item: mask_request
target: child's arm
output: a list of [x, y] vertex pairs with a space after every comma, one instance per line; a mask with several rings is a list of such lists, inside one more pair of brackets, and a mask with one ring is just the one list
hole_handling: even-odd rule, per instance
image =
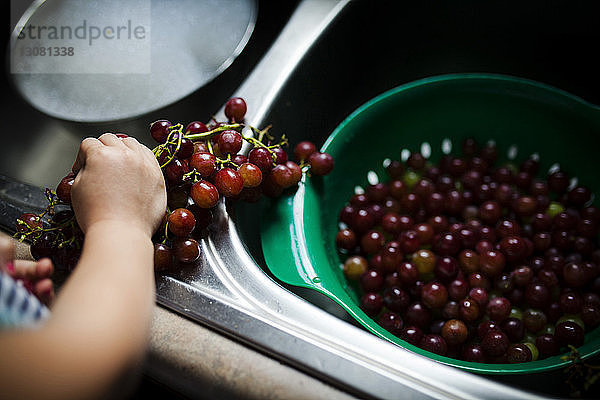
[[145, 351], [154, 297], [153, 249], [151, 236], [160, 223], [166, 208], [165, 184], [158, 164], [152, 153], [133, 138], [120, 139], [109, 133], [99, 138], [83, 140], [74, 169], [78, 171], [72, 190], [72, 205], [79, 224], [86, 235], [81, 260], [58, 295], [48, 322], [38, 330], [3, 333], [0, 341], [2, 393], [0, 397], [35, 398], [92, 398], [104, 394], [124, 373], [138, 365]]

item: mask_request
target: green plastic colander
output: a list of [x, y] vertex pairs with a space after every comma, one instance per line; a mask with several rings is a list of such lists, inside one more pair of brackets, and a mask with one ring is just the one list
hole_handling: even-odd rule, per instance
[[[569, 363], [558, 356], [521, 364], [485, 364], [461, 361], [427, 352], [388, 333], [360, 309], [357, 291], [344, 277], [335, 243], [339, 212], [358, 186], [368, 186], [368, 175], [385, 179], [384, 159], [400, 159], [402, 151], [420, 151], [430, 149], [430, 159], [436, 162], [450, 143], [459, 148], [463, 139], [473, 137], [481, 144], [493, 139], [505, 161], [512, 159], [517, 162], [535, 153], [539, 155], [541, 171], [545, 172], [555, 163], [595, 193], [599, 193], [600, 183], [597, 174], [600, 169], [600, 109], [568, 93], [540, 83], [508, 76], [481, 74], [456, 74], [424, 79], [392, 89], [369, 101], [354, 112], [335, 129], [321, 149], [335, 157], [335, 169], [326, 177], [312, 177], [305, 179], [296, 192], [268, 203], [262, 215], [261, 240], [266, 264], [276, 278], [290, 285], [314, 289], [334, 300], [370, 332], [405, 348], [443, 363], [478, 373], [493, 374], [520, 374], [541, 372], [563, 367]], [[585, 343], [579, 350], [581, 357], [586, 358], [600, 352], [600, 327], [586, 335]]]

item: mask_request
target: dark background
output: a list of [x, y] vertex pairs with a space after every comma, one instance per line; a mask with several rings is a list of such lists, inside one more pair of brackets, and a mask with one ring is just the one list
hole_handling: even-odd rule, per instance
[[[298, 73], [285, 92], [303, 95], [298, 97], [284, 96], [277, 103], [269, 119], [275, 126], [284, 126], [286, 131], [301, 130], [319, 144], [353, 110], [371, 98], [396, 86], [418, 79], [442, 74], [464, 72], [482, 72], [504, 74], [536, 80], [572, 93], [591, 103], [600, 104], [600, 59], [597, 55], [600, 42], [599, 6], [593, 1], [572, 2], [560, 1], [488, 1], [484, 2], [470, 1], [411, 2], [391, 1], [355, 1], [349, 6], [299, 69]], [[286, 126], [284, 118], [296, 108], [300, 112], [311, 111], [304, 118], [305, 126]]]

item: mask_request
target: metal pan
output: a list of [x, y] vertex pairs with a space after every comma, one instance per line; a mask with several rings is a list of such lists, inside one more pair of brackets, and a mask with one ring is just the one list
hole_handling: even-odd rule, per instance
[[244, 49], [254, 29], [258, 11], [258, 0], [180, 0], [172, 1], [156, 0], [108, 1], [94, 2], [78, 0], [38, 0], [33, 3], [16, 23], [10, 42], [10, 66], [15, 85], [21, 95], [35, 108], [52, 117], [64, 120], [91, 123], [123, 120], [137, 117], [173, 104], [194, 92], [223, 72]]

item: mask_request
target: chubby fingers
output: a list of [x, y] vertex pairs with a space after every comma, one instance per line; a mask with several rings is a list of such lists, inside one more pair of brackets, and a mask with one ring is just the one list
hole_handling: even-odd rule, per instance
[[38, 277], [49, 277], [53, 274], [54, 270], [54, 266], [52, 262], [49, 258], [43, 258], [39, 260], [38, 260], [36, 264], [36, 273]]
[[80, 170], [83, 168], [87, 156], [92, 149], [99, 147], [103, 145], [108, 146], [119, 146], [124, 145], [135, 151], [139, 151], [140, 147], [149, 152], [147, 147], [138, 142], [135, 138], [122, 134], [117, 135], [112, 133], [105, 133], [96, 139], [91, 137], [84, 139], [81, 144], [75, 161], [72, 168], [72, 172], [76, 174]]
[[123, 144], [123, 139], [119, 137], [112, 133], [103, 133], [98, 139], [100, 142], [107, 146], [118, 146]]
[[110, 133], [105, 133], [97, 138], [89, 137], [85, 139], [81, 142], [78, 154], [72, 168], [72, 172], [76, 174], [80, 170], [82, 169], [85, 164], [85, 161], [90, 152], [97, 148], [104, 146], [117, 146], [122, 145], [122, 140], [114, 134]]
[[121, 142], [127, 146], [127, 147], [136, 152], [140, 152], [142, 147], [145, 147], [141, 144], [140, 144], [138, 140], [133, 137], [129, 137], [120, 138]]
[[53, 302], [55, 296], [53, 283], [50, 277], [53, 272], [53, 265], [50, 259], [44, 258], [36, 262], [27, 260], [16, 260], [14, 264], [14, 272], [12, 273], [13, 279], [22, 280], [25, 284], [42, 303], [48, 306]]
[[12, 274], [13, 278], [17, 279], [21, 279], [31, 281], [35, 280], [36, 276], [36, 262], [28, 260], [14, 260], [14, 270]]
[[33, 281], [33, 293], [38, 297], [41, 302], [47, 306], [50, 306], [53, 302], [55, 295], [53, 282], [50, 278], [54, 271], [53, 262], [48, 258], [42, 258], [36, 262], [35, 271], [36, 278]]
[[[80, 170], [82, 169], [85, 164], [86, 157], [92, 149], [97, 148], [103, 146], [103, 143], [99, 139], [88, 137], [81, 142], [79, 150], [75, 161], [72, 168], [72, 172], [76, 174]], [[106, 133], [102, 136], [107, 135]]]
[[121, 138], [122, 142], [128, 147], [134, 151], [141, 154], [142, 157], [148, 162], [153, 165], [159, 166], [158, 161], [155, 156], [150, 149], [141, 143], [133, 137], [125, 137]]
[[53, 265], [50, 259], [46, 258], [43, 258], [38, 261], [22, 260], [16, 260], [14, 263], [14, 270], [13, 277], [17, 279], [23, 279], [31, 281], [36, 281], [50, 277], [53, 272]]
[[41, 302], [47, 306], [50, 306], [53, 302], [55, 294], [54, 291], [54, 287], [53, 282], [49, 279], [43, 279], [36, 282], [33, 286], [33, 292], [38, 298]]

